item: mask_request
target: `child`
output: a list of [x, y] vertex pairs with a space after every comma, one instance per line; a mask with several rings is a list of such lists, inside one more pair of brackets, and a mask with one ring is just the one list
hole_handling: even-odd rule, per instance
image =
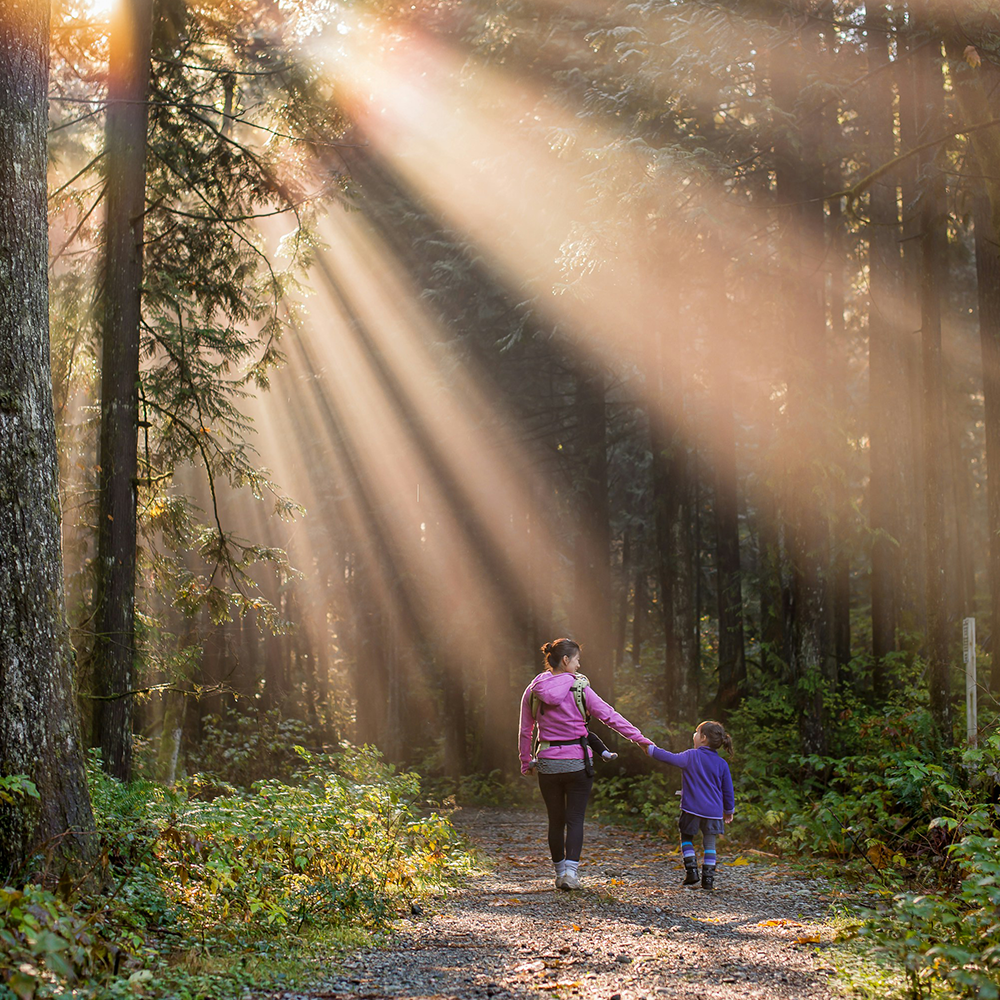
[[732, 821], [734, 809], [734, 789], [728, 764], [716, 752], [722, 746], [732, 755], [733, 747], [732, 739], [719, 722], [702, 721], [693, 734], [693, 748], [680, 753], [672, 753], [653, 746], [648, 747], [648, 752], [653, 758], [673, 765], [682, 769], [681, 811], [679, 824], [685, 872], [684, 886], [695, 886], [700, 882], [693, 840], [700, 828], [702, 833], [704, 858], [701, 876], [701, 888], [713, 891], [716, 861], [716, 838], [724, 833], [725, 823]]

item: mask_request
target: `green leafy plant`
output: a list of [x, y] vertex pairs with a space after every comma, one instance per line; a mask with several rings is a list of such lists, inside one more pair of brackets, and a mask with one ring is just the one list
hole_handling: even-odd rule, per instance
[[[343, 746], [337, 754], [313, 754], [299, 747], [289, 750], [297, 762], [292, 780], [264, 779], [245, 789], [214, 781], [185, 780], [173, 790], [139, 779], [126, 786], [105, 774], [92, 756], [89, 774], [100, 842], [98, 867], [76, 887], [61, 887], [59, 896], [37, 885], [0, 889], [0, 998], [26, 1000], [72, 996], [83, 998], [148, 997], [236, 999], [250, 982], [267, 982], [273, 974], [287, 984], [302, 972], [288, 955], [309, 954], [311, 941], [321, 939], [326, 956], [338, 941], [359, 944], [358, 935], [376, 933], [420, 895], [438, 890], [474, 863], [447, 816], [425, 810], [418, 775], [397, 772], [373, 749]], [[1, 787], [12, 795], [18, 783], [8, 781]]]

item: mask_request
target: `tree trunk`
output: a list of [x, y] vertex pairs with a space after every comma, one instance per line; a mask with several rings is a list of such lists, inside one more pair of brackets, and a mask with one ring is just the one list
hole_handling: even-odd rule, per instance
[[632, 660], [635, 667], [639, 667], [641, 663], [642, 645], [645, 639], [645, 629], [648, 605], [648, 593], [647, 574], [645, 568], [641, 564], [636, 567], [634, 579], [633, 625], [632, 632]]
[[622, 540], [622, 558], [620, 578], [621, 591], [618, 603], [619, 607], [616, 623], [614, 664], [617, 671], [624, 662], [630, 601], [631, 545], [631, 531], [626, 527]]
[[[871, 587], [874, 671], [873, 682], [876, 698], [885, 698], [889, 684], [884, 658], [896, 650], [900, 587], [899, 547], [902, 536], [899, 504], [906, 494], [899, 454], [907, 436], [903, 425], [908, 419], [908, 401], [901, 392], [903, 377], [899, 352], [900, 330], [899, 306], [901, 265], [899, 243], [899, 223], [896, 180], [889, 173], [872, 185], [870, 194], [869, 255], [869, 408], [870, 472]], [[870, 81], [868, 109], [869, 151], [873, 167], [889, 161], [894, 155], [894, 123], [892, 83], [890, 73], [888, 14], [884, 4], [872, 4], [866, 16]]]
[[86, 861], [95, 849], [94, 826], [85, 777], [73, 683], [73, 656], [65, 615], [58, 473], [48, 339], [48, 248], [46, 166], [49, 3], [36, 0], [6, 5], [0, 20], [0, 243], [0, 436], [0, 689], [0, 758], [3, 776], [25, 775], [37, 786], [39, 800], [16, 796], [14, 803], [0, 803], [0, 878], [9, 879], [38, 847]]
[[575, 402], [578, 453], [581, 464], [581, 485], [579, 499], [579, 522], [574, 563], [575, 570], [574, 609], [571, 619], [575, 639], [584, 646], [583, 670], [600, 696], [610, 703], [614, 700], [613, 641], [611, 618], [610, 529], [607, 470], [607, 433], [604, 371], [599, 367], [590, 365], [579, 368]]
[[824, 344], [826, 329], [821, 249], [823, 240], [822, 169], [814, 158], [819, 143], [817, 115], [804, 116], [799, 99], [812, 44], [790, 53], [776, 77], [775, 92], [779, 105], [808, 123], [797, 135], [786, 133], [776, 147], [776, 175], [779, 200], [785, 207], [782, 241], [789, 337], [787, 428], [790, 454], [786, 509], [788, 552], [792, 574], [791, 635], [790, 666], [797, 686], [803, 747], [806, 753], [825, 752], [823, 705], [824, 682], [835, 679], [835, 661], [830, 647], [826, 577], [829, 559], [829, 529], [820, 499], [819, 467], [827, 451], [828, 428]]
[[[922, 272], [920, 166], [915, 156], [899, 164], [899, 197], [902, 208], [900, 220], [902, 262], [898, 341], [901, 378], [900, 394], [905, 403], [908, 420], [900, 425], [908, 435], [906, 443], [900, 440], [899, 451], [906, 456], [901, 473], [906, 502], [899, 505], [900, 520], [898, 625], [912, 635], [926, 632], [926, 573], [924, 491], [923, 465], [924, 461], [921, 342], [920, 337]], [[908, 29], [902, 24], [903, 10], [896, 9], [897, 48], [907, 43], [909, 51], [898, 57], [894, 65], [899, 101], [899, 134], [902, 148], [910, 148], [930, 138], [922, 124], [918, 93], [921, 58], [926, 50], [925, 37]], [[908, 12], [913, 16], [915, 7], [911, 4]]]
[[467, 772], [467, 720], [463, 677], [457, 670], [449, 669], [446, 664], [442, 673], [444, 746], [444, 771], [446, 776], [456, 782]]
[[132, 763], [132, 697], [135, 651], [134, 617], [135, 605], [138, 399], [145, 170], [153, 0], [129, 0], [120, 5], [111, 33], [106, 141], [107, 212], [105, 225], [104, 306], [99, 463], [98, 550], [95, 570], [96, 636], [93, 649], [95, 682], [101, 697], [97, 731], [105, 770], [122, 781], [130, 780]]
[[[651, 482], [656, 551], [656, 571], [660, 592], [660, 606], [665, 638], [664, 693], [668, 718], [677, 719], [695, 710], [698, 694], [698, 651], [691, 490], [688, 450], [683, 419], [685, 402], [680, 351], [678, 342], [668, 343], [666, 330], [676, 327], [679, 319], [673, 311], [660, 316], [655, 328], [657, 332], [657, 370], [655, 374], [655, 404], [649, 417], [651, 460]], [[668, 297], [665, 307], [675, 308]]]
[[716, 364], [714, 440], [713, 445], [715, 500], [716, 556], [719, 644], [717, 712], [724, 722], [737, 705], [746, 680], [741, 565], [740, 560], [735, 433], [732, 393], [732, 375], [729, 349], [725, 345]]
[[951, 460], [948, 467], [951, 478], [950, 500], [954, 518], [955, 584], [948, 612], [949, 620], [956, 622], [975, 614], [975, 560], [970, 538], [969, 528], [973, 521], [971, 486], [972, 473], [965, 443], [965, 420], [968, 416], [964, 403], [966, 396], [962, 387], [952, 384], [949, 389], [947, 377], [945, 383], [945, 407], [948, 438], [947, 447]]
[[[1000, 637], [1000, 246], [993, 225], [989, 202], [984, 189], [980, 188], [975, 201], [975, 242], [978, 306], [984, 397], [987, 480], [989, 591], [989, 619], [994, 648]], [[1000, 655], [995, 651], [992, 658], [990, 689], [994, 696], [1000, 697]]]
[[[952, 727], [945, 570], [945, 530], [943, 470], [945, 459], [945, 437], [941, 337], [942, 275], [947, 269], [947, 243], [944, 175], [926, 158], [923, 173], [925, 177], [921, 200], [921, 331], [923, 386], [924, 492], [926, 552], [937, 555], [926, 563], [926, 599], [927, 629], [925, 653], [928, 665], [928, 681], [931, 712], [940, 736], [947, 746], [953, 741]], [[922, 131], [936, 134], [943, 122], [943, 82], [938, 57], [929, 48], [921, 53]]]
[[175, 785], [186, 720], [188, 703], [190, 695], [185, 692], [194, 684], [199, 659], [201, 655], [201, 641], [194, 619], [187, 619], [187, 633], [180, 645], [179, 669], [170, 680], [179, 690], [166, 690], [163, 695], [163, 713], [162, 726], [156, 761], [156, 780], [169, 787]]
[[[833, 644], [838, 667], [845, 667], [851, 661], [851, 539], [854, 521], [849, 488], [851, 458], [847, 431], [850, 412], [850, 402], [847, 385], [848, 375], [845, 360], [849, 349], [844, 320], [844, 231], [841, 199], [837, 199], [829, 205], [828, 223], [831, 266], [829, 301], [832, 348], [828, 356], [828, 381], [831, 386], [833, 415], [836, 422], [836, 447], [840, 472], [834, 479], [834, 520], [836, 525], [831, 572], [831, 616]], [[839, 163], [828, 167], [828, 184], [832, 182], [831, 190], [842, 189], [842, 174]], [[824, 126], [830, 129], [834, 125], [828, 120]]]

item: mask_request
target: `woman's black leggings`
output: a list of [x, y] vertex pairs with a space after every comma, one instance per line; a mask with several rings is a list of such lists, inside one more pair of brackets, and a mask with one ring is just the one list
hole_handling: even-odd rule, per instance
[[548, 812], [548, 836], [550, 851], [553, 863], [566, 859], [579, 862], [582, 850], [585, 813], [594, 778], [581, 768], [577, 771], [550, 774], [538, 773], [539, 787]]

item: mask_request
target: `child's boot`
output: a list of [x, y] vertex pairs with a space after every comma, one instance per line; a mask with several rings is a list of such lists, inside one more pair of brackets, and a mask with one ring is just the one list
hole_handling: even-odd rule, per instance
[[685, 858], [685, 878], [682, 884], [685, 886], [696, 886], [699, 882], [699, 875], [697, 863], [694, 859]]
[[708, 865], [706, 864], [702, 866], [701, 881], [701, 886], [703, 890], [711, 891], [714, 890], [715, 865]]

